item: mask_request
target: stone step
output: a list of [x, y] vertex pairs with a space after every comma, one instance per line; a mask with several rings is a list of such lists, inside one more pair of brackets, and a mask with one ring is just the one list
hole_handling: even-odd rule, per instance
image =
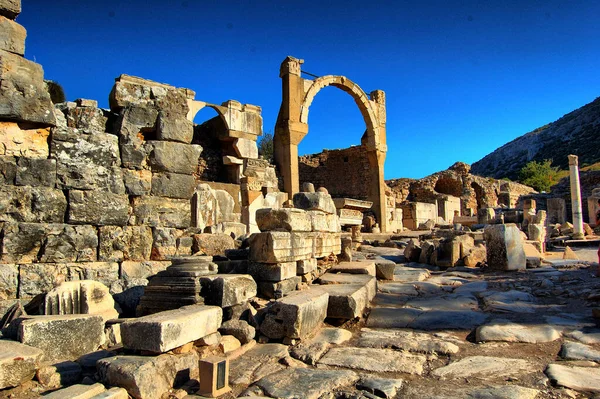
[[373, 298], [370, 294], [367, 285], [357, 284], [330, 284], [320, 286], [318, 289], [328, 293], [329, 297], [327, 312], [327, 317], [347, 320], [362, 317], [366, 309]]
[[369, 261], [359, 261], [355, 262], [341, 262], [330, 269], [329, 272], [334, 273], [339, 272], [343, 273], [356, 274], [365, 274], [373, 276], [376, 276], [376, 269], [375, 262]]
[[378, 284], [376, 278], [372, 276], [363, 274], [334, 273], [326, 273], [318, 279], [318, 283], [322, 285], [356, 284], [366, 286], [368, 292], [367, 294], [371, 301], [377, 293], [377, 288]]
[[216, 306], [196, 305], [191, 305], [174, 310], [165, 311], [131, 320], [121, 324], [121, 334], [123, 345], [127, 349], [144, 350], [157, 353], [163, 353], [183, 345], [197, 340], [209, 334], [216, 332], [222, 323], [222, 309]]
[[99, 383], [91, 385], [76, 384], [66, 388], [55, 391], [49, 394], [44, 396], [44, 398], [55, 399], [88, 399], [95, 398], [106, 391], [105, 386]]

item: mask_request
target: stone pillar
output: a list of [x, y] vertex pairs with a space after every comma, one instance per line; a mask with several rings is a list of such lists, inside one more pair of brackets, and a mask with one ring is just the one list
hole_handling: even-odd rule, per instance
[[578, 165], [578, 156], [574, 155], [569, 155], [570, 182], [571, 194], [572, 210], [574, 235], [572, 236], [576, 239], [584, 239], [583, 222], [582, 207], [580, 185]]
[[596, 222], [595, 217], [597, 212], [599, 208], [598, 204], [598, 200], [600, 200], [600, 187], [592, 190], [592, 194], [588, 199], [588, 207], [589, 225], [595, 227], [596, 227]]

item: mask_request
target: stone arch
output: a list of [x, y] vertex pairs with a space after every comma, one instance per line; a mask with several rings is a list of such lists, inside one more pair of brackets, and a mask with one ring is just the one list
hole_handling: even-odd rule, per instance
[[471, 182], [471, 188], [474, 190], [477, 209], [474, 210], [477, 211], [478, 209], [485, 208], [487, 204], [485, 191], [481, 185], [475, 182]]
[[189, 111], [187, 115], [187, 119], [193, 122], [198, 112], [204, 108], [210, 108], [216, 111], [218, 115], [222, 120], [228, 130], [230, 129], [230, 124], [227, 117], [223, 111], [222, 107], [201, 101], [191, 100], [188, 101]]
[[457, 197], [461, 197], [463, 194], [463, 188], [461, 180], [452, 178], [452, 177], [443, 176], [439, 178], [435, 184], [434, 189], [437, 193], [449, 195]]
[[331, 75], [326, 75], [315, 79], [306, 93], [302, 102], [300, 113], [300, 122], [304, 124], [308, 125], [308, 120], [309, 108], [318, 92], [325, 87], [332, 86], [337, 88], [349, 94], [355, 102], [365, 122], [367, 129], [367, 145], [371, 148], [375, 148], [379, 142], [378, 131], [379, 121], [376, 113], [373, 109], [368, 96], [360, 87], [349, 79], [343, 76]]

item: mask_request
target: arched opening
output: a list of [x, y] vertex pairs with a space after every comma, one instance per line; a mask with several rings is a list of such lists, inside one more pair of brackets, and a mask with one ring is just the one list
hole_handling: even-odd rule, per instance
[[471, 184], [471, 188], [474, 190], [475, 194], [476, 203], [472, 205], [476, 205], [476, 209], [474, 209], [475, 214], [476, 214], [478, 209], [485, 208], [487, 203], [485, 200], [485, 192], [483, 188], [478, 184], [474, 182]]
[[454, 179], [447, 177], [443, 177], [438, 179], [435, 185], [434, 189], [437, 193], [449, 195], [456, 197], [461, 197], [463, 193], [462, 183], [460, 180]]
[[194, 133], [192, 143], [201, 145], [203, 149], [201, 155], [198, 167], [198, 179], [202, 181], [207, 181], [229, 183], [233, 183], [237, 182], [230, 175], [229, 167], [223, 163], [223, 157], [232, 154], [233, 150], [230, 143], [220, 140], [220, 137], [226, 136], [227, 131], [227, 127], [221, 115], [215, 110], [210, 107], [204, 107], [198, 111], [194, 118]]

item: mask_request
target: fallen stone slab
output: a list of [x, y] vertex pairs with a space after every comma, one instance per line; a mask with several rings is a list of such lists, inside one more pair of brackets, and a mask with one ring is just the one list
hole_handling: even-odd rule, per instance
[[333, 284], [357, 284], [366, 286], [368, 290], [368, 296], [373, 298], [377, 291], [378, 283], [375, 277], [369, 275], [361, 274], [335, 273], [326, 273], [319, 278], [318, 283], [322, 285]]
[[488, 288], [487, 282], [483, 281], [476, 281], [472, 282], [469, 282], [459, 286], [454, 289], [453, 293], [457, 295], [473, 295], [481, 292], [485, 292]]
[[308, 290], [306, 291], [297, 291], [279, 300], [270, 307], [260, 328], [261, 332], [269, 338], [278, 339], [286, 337], [296, 339], [303, 339], [314, 333], [321, 325], [327, 314], [329, 296], [327, 292], [320, 290]]
[[374, 262], [366, 261], [360, 261], [356, 262], [341, 262], [338, 264], [332, 266], [329, 270], [330, 273], [337, 273], [360, 274], [367, 274], [371, 276], [376, 276], [376, 267]]
[[314, 365], [331, 346], [331, 344], [340, 344], [347, 341], [352, 338], [352, 334], [350, 331], [339, 328], [323, 328], [313, 337], [308, 342], [299, 344], [292, 349], [291, 354], [293, 357], [310, 365]]
[[507, 320], [498, 319], [500, 320], [494, 320], [487, 324], [477, 328], [476, 333], [476, 339], [478, 342], [493, 341], [514, 342], [535, 343], [550, 342], [561, 338], [561, 331], [552, 325], [537, 324], [531, 325], [526, 325], [514, 323]]
[[453, 276], [434, 276], [430, 278], [427, 280], [432, 283], [437, 284], [444, 286], [453, 286], [458, 287], [464, 284], [469, 282], [470, 281], [464, 278]]
[[419, 294], [414, 284], [408, 283], [388, 282], [378, 284], [379, 292], [396, 294], [410, 296], [418, 296]]
[[99, 282], [91, 280], [82, 280], [65, 282], [47, 293], [44, 299], [44, 314], [49, 315], [74, 314], [93, 314], [102, 316], [104, 321], [117, 318], [119, 317], [119, 309], [109, 291], [108, 287]]
[[216, 333], [222, 322], [222, 309], [216, 306], [196, 305], [189, 305], [178, 309], [161, 312], [121, 323], [121, 336], [124, 348], [142, 350], [158, 353], [163, 353], [187, 343], [195, 341], [209, 334]]
[[485, 292], [479, 295], [483, 298], [484, 308], [487, 311], [498, 312], [521, 313], [534, 313], [539, 309], [534, 305], [536, 301], [535, 297], [528, 293], [516, 290], [511, 290], [504, 292]]
[[359, 380], [358, 374], [348, 370], [328, 370], [316, 369], [290, 368], [270, 375], [258, 381], [257, 384], [268, 396], [284, 399], [294, 399], [298, 398], [307, 399], [318, 399], [323, 394], [332, 392], [339, 388], [351, 386]]
[[72, 385], [80, 381], [82, 372], [82, 367], [76, 362], [67, 361], [39, 368], [36, 373], [36, 378], [45, 388], [57, 388]]
[[285, 367], [278, 362], [289, 357], [288, 346], [280, 344], [264, 344], [254, 346], [243, 355], [232, 360], [230, 364], [230, 383], [236, 385], [249, 385], [266, 376], [284, 369]]
[[408, 282], [423, 281], [430, 277], [430, 273], [427, 269], [411, 268], [397, 265], [394, 271], [394, 281], [401, 282]]
[[379, 292], [373, 300], [374, 307], [403, 307], [410, 297], [403, 295], [394, 294]]
[[165, 354], [154, 357], [150, 356], [117, 356], [99, 360], [97, 364], [97, 370], [100, 380], [107, 385], [124, 388], [133, 397], [137, 399], [155, 399], [172, 388], [177, 388], [191, 379], [197, 379], [199, 371], [198, 356], [194, 351], [179, 355]]
[[74, 360], [85, 354], [96, 351], [104, 340], [104, 322], [101, 316], [93, 315], [59, 315], [55, 316], [29, 316], [18, 323], [17, 337], [19, 341], [27, 345], [41, 349], [44, 353], [43, 362], [51, 364], [67, 360]]
[[371, 297], [367, 286], [358, 284], [349, 284], [335, 285], [332, 284], [328, 285], [321, 285], [318, 289], [328, 293], [329, 299], [327, 311], [327, 317], [339, 319], [344, 319], [348, 320], [362, 317], [366, 309], [373, 298]]
[[361, 329], [360, 337], [356, 345], [360, 347], [381, 348], [390, 348], [413, 352], [446, 354], [446, 355], [458, 353], [459, 347], [455, 344], [428, 334], [415, 332], [408, 330], [379, 330], [365, 328]]
[[378, 257], [373, 260], [375, 262], [376, 270], [376, 278], [384, 280], [394, 280], [394, 271], [396, 267], [396, 263], [394, 261], [386, 259], [382, 257]]
[[97, 383], [92, 385], [85, 385], [81, 384], [73, 385], [69, 387], [55, 391], [47, 395], [43, 396], [44, 398], [55, 399], [90, 399], [95, 398], [106, 391], [105, 387], [101, 383]]
[[505, 376], [518, 375], [523, 372], [534, 372], [533, 365], [527, 360], [484, 356], [473, 356], [467, 357], [443, 367], [437, 369], [432, 372], [433, 376], [443, 379], [458, 378], [463, 378], [493, 376]]
[[374, 395], [381, 398], [394, 398], [396, 394], [403, 384], [403, 379], [375, 378], [364, 377], [357, 383], [356, 387], [360, 390], [365, 391]]
[[0, 340], [0, 389], [15, 387], [23, 383], [32, 379], [41, 360], [43, 355], [42, 350], [18, 342], [7, 340]]
[[261, 232], [270, 231], [286, 231], [290, 232], [295, 231], [310, 232], [312, 229], [312, 223], [311, 216], [305, 210], [294, 208], [286, 208], [278, 209], [264, 208], [256, 210], [256, 222]]
[[570, 367], [558, 364], [551, 364], [546, 368], [545, 373], [552, 382], [556, 385], [565, 387], [579, 391], [590, 392], [600, 392], [600, 369], [587, 367]]
[[243, 303], [257, 294], [257, 285], [255, 281], [250, 275], [240, 274], [218, 274], [214, 275], [204, 276], [200, 277], [200, 281], [202, 288], [201, 295], [204, 297], [205, 305], [213, 305], [221, 307], [228, 307]]
[[375, 308], [370, 313], [366, 325], [371, 328], [407, 328], [419, 316], [425, 312], [419, 310], [410, 308]]
[[493, 270], [503, 270], [507, 271], [514, 270], [522, 270], [526, 268], [526, 256], [523, 247], [523, 240], [521, 236], [521, 232], [515, 224], [500, 224], [498, 225], [489, 225], [485, 227], [484, 234], [484, 239], [486, 243], [488, 267]]
[[114, 387], [110, 389], [109, 389], [104, 392], [94, 396], [89, 399], [129, 399], [130, 397], [126, 390], [122, 388]]
[[571, 331], [565, 334], [567, 336], [585, 344], [596, 344], [600, 343], [600, 329], [592, 328], [583, 328], [585, 329]]
[[499, 386], [475, 389], [466, 394], [468, 399], [535, 399], [541, 391], [535, 389], [509, 385], [505, 386]]
[[586, 345], [580, 343], [570, 342], [565, 342], [562, 346], [560, 354], [561, 357], [568, 360], [589, 360], [599, 362], [600, 360], [600, 351]]
[[348, 368], [376, 372], [401, 372], [419, 375], [423, 374], [423, 367], [426, 362], [426, 357], [422, 355], [409, 354], [389, 349], [364, 348], [345, 347], [341, 348], [332, 348], [319, 360], [318, 364]]

